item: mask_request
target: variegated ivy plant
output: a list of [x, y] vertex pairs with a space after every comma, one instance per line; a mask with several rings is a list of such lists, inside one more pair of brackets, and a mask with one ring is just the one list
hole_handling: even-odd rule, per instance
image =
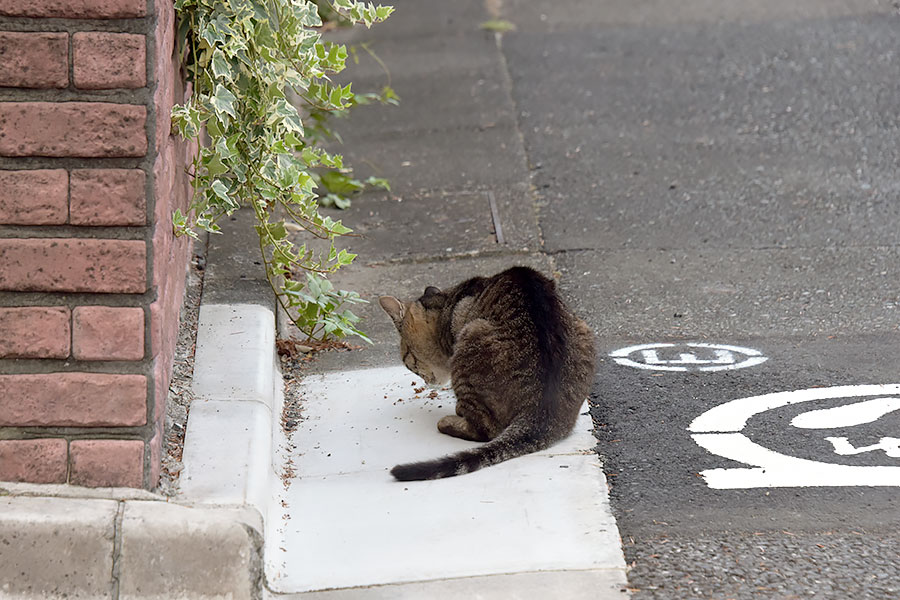
[[[328, 115], [368, 101], [394, 102], [396, 97], [388, 86], [377, 94], [355, 94], [349, 86], [334, 85], [328, 76], [343, 70], [348, 53], [345, 46], [321, 40], [322, 20], [314, 0], [175, 0], [179, 20], [178, 39], [193, 92], [189, 101], [173, 110], [174, 127], [185, 138], [203, 142], [191, 168], [194, 196], [188, 215], [177, 211], [174, 217], [176, 233], [196, 236], [195, 228], [218, 233], [217, 220], [243, 206], [253, 208], [266, 274], [277, 298], [301, 331], [314, 340], [356, 335], [368, 340], [357, 327], [358, 319], [346, 306], [362, 301], [357, 293], [334, 289], [326, 276], [354, 260], [355, 255], [335, 247], [335, 238], [351, 232], [341, 222], [320, 214], [316, 186], [324, 180], [313, 169], [329, 168], [324, 181], [360, 183], [350, 177], [340, 155], [328, 153], [321, 145], [328, 133]], [[368, 26], [388, 18], [393, 8], [349, 0], [332, 0], [330, 8], [346, 20]], [[291, 229], [303, 230], [318, 251], [305, 244], [296, 247], [288, 235]], [[314, 238], [325, 241], [316, 246]]]

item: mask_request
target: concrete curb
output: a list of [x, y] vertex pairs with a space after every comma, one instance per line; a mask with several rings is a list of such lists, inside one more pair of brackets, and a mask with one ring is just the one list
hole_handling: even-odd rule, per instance
[[30, 496], [31, 489], [4, 483], [3, 493], [8, 495], [0, 498], [0, 597], [19, 600], [59, 598], [161, 599], [166, 598], [260, 598], [262, 543], [254, 513], [193, 508], [169, 503], [147, 492], [140, 498], [130, 490], [106, 490], [113, 498], [98, 498], [103, 491], [92, 490], [88, 497], [76, 497], [77, 489], [67, 490], [65, 497]]
[[261, 525], [265, 521], [270, 488], [276, 476], [272, 464], [274, 440], [280, 431], [275, 415], [280, 414], [283, 388], [275, 350], [275, 314], [273, 297], [261, 266], [246, 255], [256, 242], [253, 211], [239, 210], [223, 226], [223, 236], [215, 236], [208, 248], [207, 270], [200, 304], [192, 386], [196, 398], [191, 405], [185, 438], [179, 500], [195, 505], [235, 507], [251, 507], [259, 514]]
[[265, 518], [269, 486], [274, 472], [271, 465], [275, 422], [273, 416], [279, 408], [281, 381], [275, 358], [275, 325], [273, 312], [264, 306], [253, 304], [221, 305], [201, 302], [194, 370], [193, 389], [197, 398], [191, 405], [185, 440], [179, 500], [207, 505], [252, 506]]

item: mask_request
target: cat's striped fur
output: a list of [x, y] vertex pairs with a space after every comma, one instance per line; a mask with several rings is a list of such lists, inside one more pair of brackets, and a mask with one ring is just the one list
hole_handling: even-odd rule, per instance
[[430, 461], [398, 465], [390, 471], [398, 481], [433, 479], [463, 474], [548, 447], [568, 435], [589, 392], [595, 369], [594, 337], [588, 326], [570, 312], [557, 293], [554, 281], [527, 267], [514, 267], [490, 277], [475, 277], [444, 291], [430, 286], [418, 300], [404, 303], [391, 296], [380, 297], [380, 304], [393, 320], [400, 334], [403, 363], [430, 384], [444, 383], [451, 378], [457, 401], [455, 414], [441, 418], [437, 429], [448, 435], [488, 443], [476, 448]]

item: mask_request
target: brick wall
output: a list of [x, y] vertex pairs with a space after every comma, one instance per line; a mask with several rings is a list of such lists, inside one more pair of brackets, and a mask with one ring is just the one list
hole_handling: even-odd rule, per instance
[[189, 243], [172, 235], [171, 216], [176, 206], [185, 210], [190, 192], [183, 170], [193, 149], [170, 136], [170, 110], [185, 95], [173, 57], [174, 19], [172, 0], [0, 0], [0, 480], [102, 486], [154, 487], [158, 481], [166, 393], [171, 372]]

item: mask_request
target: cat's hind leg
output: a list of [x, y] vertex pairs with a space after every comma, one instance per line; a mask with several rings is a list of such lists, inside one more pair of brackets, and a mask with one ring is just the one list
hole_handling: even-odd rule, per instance
[[501, 406], [503, 398], [498, 394], [498, 387], [504, 389], [509, 387], [505, 381], [509, 374], [504, 372], [503, 365], [498, 362], [498, 353], [504, 354], [504, 337], [497, 327], [484, 319], [477, 319], [465, 325], [458, 335], [451, 360], [451, 368], [453, 387], [456, 398], [456, 415], [442, 418], [438, 429], [449, 435], [475, 441], [488, 441], [495, 438], [509, 423], [508, 407]]
[[439, 431], [444, 434], [463, 439], [473, 441], [487, 441], [491, 438], [484, 432], [475, 427], [463, 417], [456, 415], [446, 415], [440, 419], [437, 425]]

